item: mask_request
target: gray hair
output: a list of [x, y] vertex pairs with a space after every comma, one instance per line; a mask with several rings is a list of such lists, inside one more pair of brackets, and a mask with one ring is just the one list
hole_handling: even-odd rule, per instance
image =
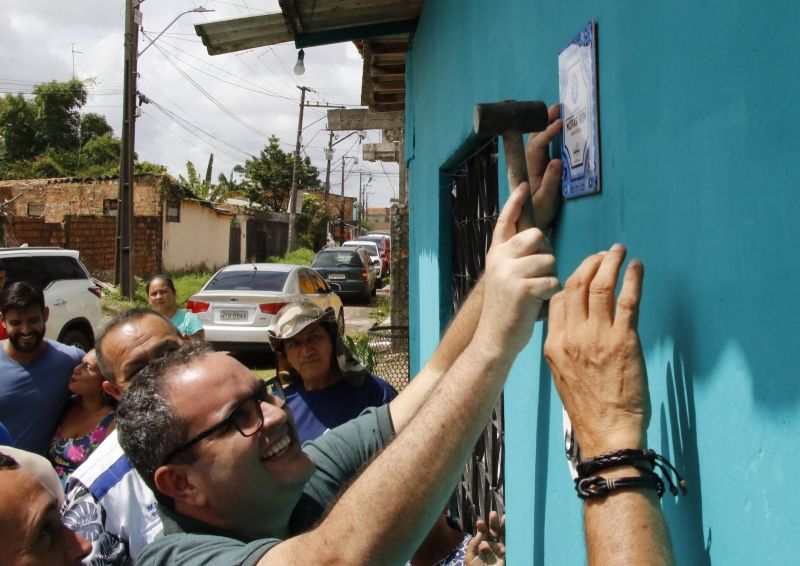
[[[95, 348], [99, 368], [104, 378], [112, 383], [116, 384], [116, 377], [103, 351], [103, 342], [107, 335], [118, 327], [125, 323], [138, 320], [148, 315], [159, 317], [166, 322], [171, 325], [169, 321], [159, 313], [147, 307], [135, 307], [119, 313], [107, 323], [97, 337]], [[176, 336], [180, 336], [176, 328]]]
[[[207, 344], [195, 341], [186, 343], [180, 348], [150, 362], [138, 375], [124, 395], [117, 409], [117, 424], [120, 444], [133, 466], [153, 492], [159, 502], [170, 507], [174, 504], [172, 499], [159, 492], [155, 485], [155, 471], [164, 464], [164, 459], [187, 438], [188, 425], [177, 413], [167, 397], [167, 386], [176, 368], [188, 366], [214, 351]], [[190, 449], [174, 457], [184, 463], [191, 463], [196, 457]]]

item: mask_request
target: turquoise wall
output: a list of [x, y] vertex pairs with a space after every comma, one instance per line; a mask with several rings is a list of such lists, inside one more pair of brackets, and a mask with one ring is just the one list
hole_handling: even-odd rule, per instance
[[[777, 564], [797, 561], [796, 515], [800, 501], [796, 481], [800, 452], [796, 449], [800, 422], [800, 349], [794, 345], [800, 311], [800, 265], [794, 243], [795, 219], [800, 208], [799, 137], [800, 127], [797, 31], [800, 3], [790, 1], [548, 2], [529, 0], [428, 0], [409, 54], [406, 147], [410, 178], [412, 367], [415, 372], [432, 353], [449, 315], [449, 249], [447, 197], [440, 185], [439, 169], [469, 136], [473, 104], [510, 98], [557, 101], [557, 54], [589, 18], [598, 20], [603, 194], [567, 202], [555, 236], [560, 276], [567, 277], [584, 257], [619, 240], [646, 263], [646, 278], [640, 325], [650, 382], [653, 416], [649, 431], [650, 445], [670, 457], [688, 477], [690, 496], [678, 500], [665, 496], [664, 506], [679, 564]], [[583, 562], [581, 503], [575, 496], [563, 457], [560, 404], [541, 360], [542, 324], [512, 370], [506, 390], [506, 466], [510, 564], [574, 564]]]

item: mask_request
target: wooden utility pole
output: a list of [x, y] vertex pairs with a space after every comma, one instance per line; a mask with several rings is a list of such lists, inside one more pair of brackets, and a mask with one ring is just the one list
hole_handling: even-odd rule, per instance
[[303, 118], [306, 92], [313, 90], [304, 86], [298, 86], [301, 92], [300, 108], [298, 126], [297, 136], [292, 178], [292, 183], [289, 204], [289, 221], [288, 244], [288, 251], [292, 251], [296, 249], [297, 245], [296, 210], [296, 204], [298, 185], [299, 167]]
[[115, 283], [119, 284], [121, 295], [127, 299], [133, 298], [133, 175], [135, 128], [135, 120], [137, 81], [138, 36], [142, 13], [138, 10], [139, 1], [126, 0], [125, 15], [123, 109], [123, 120], [121, 138], [121, 154], [120, 158], [115, 262]]

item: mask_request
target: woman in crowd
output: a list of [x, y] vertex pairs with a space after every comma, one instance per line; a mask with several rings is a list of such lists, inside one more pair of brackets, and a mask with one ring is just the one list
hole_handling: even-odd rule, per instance
[[194, 339], [204, 339], [204, 332], [202, 324], [196, 314], [178, 307], [176, 292], [173, 280], [168, 275], [156, 275], [147, 283], [146, 290], [148, 301], [151, 307], [173, 323], [182, 335]]
[[309, 300], [285, 305], [276, 315], [268, 331], [269, 341], [277, 356], [283, 356], [288, 366], [288, 379], [290, 383], [285, 388], [287, 403], [293, 413], [301, 443], [316, 438], [327, 431], [359, 415], [364, 409], [386, 404], [398, 394], [388, 383], [366, 370], [344, 345], [339, 335], [335, 312], [330, 308], [324, 310]]
[[85, 354], [80, 363], [74, 369], [68, 384], [69, 390], [73, 394], [64, 416], [50, 444], [48, 456], [63, 484], [79, 465], [84, 462], [94, 450], [115, 427], [115, 404], [112, 398], [103, 392], [103, 377], [98, 366], [95, 351], [92, 350]]

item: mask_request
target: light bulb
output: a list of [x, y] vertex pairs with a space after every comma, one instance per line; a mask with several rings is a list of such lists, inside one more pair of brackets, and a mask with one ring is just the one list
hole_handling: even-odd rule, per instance
[[302, 48], [298, 53], [298, 58], [293, 70], [296, 75], [301, 75], [305, 73], [304, 58], [305, 54]]

